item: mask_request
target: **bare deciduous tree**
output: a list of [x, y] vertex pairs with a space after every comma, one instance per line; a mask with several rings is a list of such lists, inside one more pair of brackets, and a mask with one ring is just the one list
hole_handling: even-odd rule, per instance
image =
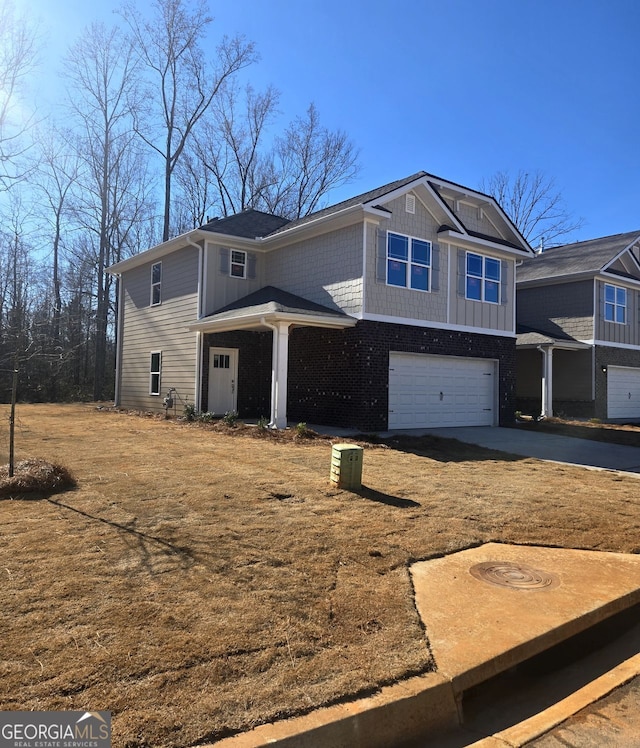
[[13, 4], [8, 0], [0, 0], [0, 189], [5, 189], [25, 175], [19, 167], [20, 156], [23, 156], [28, 146], [24, 141], [24, 136], [32, 122], [33, 114], [26, 113], [21, 104], [21, 97], [28, 77], [35, 67], [37, 59], [37, 30], [28, 21], [26, 17], [17, 14]]
[[271, 212], [297, 218], [311, 213], [319, 207], [322, 199], [330, 191], [351, 181], [359, 171], [357, 150], [344, 131], [331, 131], [321, 125], [318, 111], [312, 102], [303, 117], [296, 118], [278, 141], [276, 150], [280, 164], [280, 180], [276, 188], [272, 190], [268, 197]]
[[141, 198], [136, 188], [132, 188], [131, 175], [136, 172], [134, 151], [137, 143], [132, 130], [132, 93], [136, 84], [136, 59], [131, 44], [117, 28], [108, 29], [102, 24], [93, 24], [71, 50], [67, 59], [66, 77], [70, 80], [69, 107], [79, 125], [76, 149], [84, 164], [75, 203], [75, 216], [79, 224], [88, 231], [91, 238], [86, 244], [95, 250], [96, 284], [96, 315], [94, 399], [102, 400], [105, 378], [110, 282], [105, 276], [105, 268], [121, 255], [120, 242], [124, 215], [138, 210], [135, 205]]
[[255, 61], [254, 46], [242, 36], [224, 37], [217, 49], [215, 64], [210, 65], [202, 50], [201, 42], [207, 27], [213, 19], [208, 15], [207, 0], [197, 0], [192, 11], [183, 0], [156, 0], [153, 5], [156, 14], [150, 19], [145, 21], [131, 1], [125, 4], [120, 13], [128, 25], [138, 52], [151, 77], [140, 99], [148, 104], [147, 112], [136, 120], [136, 132], [163, 160], [164, 180], [163, 240], [169, 239], [171, 227], [171, 195], [173, 174], [194, 128], [210, 106], [226, 81], [238, 71]]
[[343, 131], [332, 131], [321, 125], [318, 110], [312, 103], [303, 117], [297, 117], [282, 134], [273, 138], [274, 146], [269, 146], [269, 129], [275, 120], [279, 98], [278, 92], [270, 86], [264, 93], [256, 93], [251, 86], [246, 87], [243, 95], [236, 86], [228, 86], [218, 101], [217, 106], [194, 139], [195, 162], [210, 173], [216, 211], [226, 216], [248, 208], [263, 210], [292, 219], [307, 215], [318, 209], [329, 192], [353, 179], [359, 171], [357, 150]]
[[561, 193], [557, 190], [554, 180], [546, 176], [541, 171], [529, 172], [520, 169], [513, 177], [508, 171], [498, 171], [488, 179], [481, 182], [480, 189], [493, 197], [502, 207], [524, 237], [532, 246], [560, 244], [556, 240], [561, 237], [565, 237], [583, 226], [583, 219], [573, 217], [566, 207]]

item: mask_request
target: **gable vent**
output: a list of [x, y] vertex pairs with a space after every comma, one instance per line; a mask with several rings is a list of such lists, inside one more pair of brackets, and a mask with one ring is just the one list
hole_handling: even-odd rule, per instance
[[406, 194], [406, 204], [405, 208], [407, 213], [415, 214], [416, 199], [414, 194]]

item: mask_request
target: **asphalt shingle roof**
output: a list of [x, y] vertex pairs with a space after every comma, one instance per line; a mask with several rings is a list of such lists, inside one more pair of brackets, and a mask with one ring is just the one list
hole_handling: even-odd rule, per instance
[[547, 279], [567, 275], [586, 273], [597, 273], [618, 254], [640, 237], [640, 231], [636, 231], [570, 244], [547, 250], [532, 258], [528, 258], [518, 267], [517, 276], [518, 282]]
[[248, 209], [234, 215], [212, 220], [201, 226], [202, 230], [246, 238], [252, 238], [263, 237], [290, 223], [288, 219], [252, 209]]
[[240, 310], [244, 315], [255, 314], [286, 313], [312, 315], [334, 316], [340, 318], [349, 317], [341, 311], [329, 308], [272, 286], [266, 286], [221, 308], [205, 319], [210, 320], [220, 320], [237, 317]]

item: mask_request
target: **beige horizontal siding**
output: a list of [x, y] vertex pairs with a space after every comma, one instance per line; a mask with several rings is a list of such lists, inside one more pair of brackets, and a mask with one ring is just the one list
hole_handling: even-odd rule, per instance
[[[148, 410], [162, 410], [164, 396], [171, 387], [176, 388], [180, 410], [183, 402], [194, 402], [197, 353], [196, 334], [187, 330], [187, 325], [197, 320], [198, 308], [197, 298], [198, 286], [198, 250], [189, 246], [164, 257], [162, 261], [162, 303], [155, 306], [150, 305], [151, 283], [151, 263], [123, 274], [123, 333], [121, 357], [121, 375], [118, 404], [123, 407]], [[162, 352], [162, 360], [159, 396], [149, 395], [151, 352]]]

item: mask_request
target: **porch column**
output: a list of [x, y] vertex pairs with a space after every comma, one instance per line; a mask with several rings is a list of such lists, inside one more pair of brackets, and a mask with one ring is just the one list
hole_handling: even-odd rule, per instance
[[541, 417], [553, 417], [553, 348], [540, 346], [539, 349], [542, 354], [542, 396]]
[[271, 399], [271, 420], [269, 425], [273, 428], [284, 429], [287, 425], [287, 384], [288, 362], [289, 323], [279, 321], [273, 328], [272, 382]]

